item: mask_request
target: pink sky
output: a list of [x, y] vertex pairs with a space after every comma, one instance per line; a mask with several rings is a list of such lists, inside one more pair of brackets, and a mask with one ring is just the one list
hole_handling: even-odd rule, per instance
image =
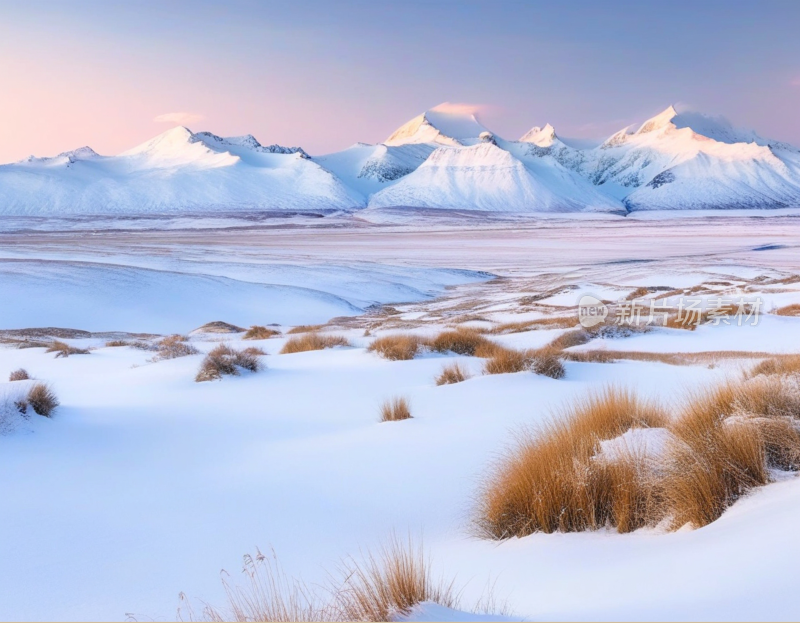
[[[67, 3], [23, 3], [0, 7], [0, 163], [32, 155], [51, 155], [87, 144], [102, 154], [113, 154], [137, 145], [177, 123], [223, 135], [253, 133], [261, 142], [299, 145], [316, 154], [344, 148], [356, 141], [378, 142], [413, 116], [446, 100], [481, 105], [480, 120], [500, 135], [514, 140], [534, 125], [552, 123], [563, 136], [600, 138], [679, 101], [710, 114], [721, 114], [764, 135], [800, 144], [800, 40], [793, 31], [800, 20], [800, 3], [747, 3], [725, 12], [733, 3], [674, 2], [668, 14], [647, 3], [604, 5], [576, 2], [565, 7], [507, 3], [418, 3], [376, 6], [372, 3], [271, 3], [141, 2], [124, 4], [77, 0]], [[646, 28], [649, 19], [658, 20], [659, 28]]]

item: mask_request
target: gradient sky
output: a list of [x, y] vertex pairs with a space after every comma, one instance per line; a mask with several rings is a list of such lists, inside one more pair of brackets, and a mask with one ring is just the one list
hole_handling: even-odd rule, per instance
[[0, 0], [0, 163], [89, 145], [102, 154], [115, 154], [178, 124], [223, 135], [253, 133], [261, 142], [300, 145], [313, 154], [339, 150], [357, 141], [378, 142], [411, 117], [444, 101], [478, 105], [480, 121], [504, 138], [517, 138], [532, 126], [551, 122], [563, 137], [604, 137], [673, 103], [728, 117], [733, 123], [800, 146], [800, 2], [796, 1], [544, 2], [242, 2], [93, 2], [15, 2]]

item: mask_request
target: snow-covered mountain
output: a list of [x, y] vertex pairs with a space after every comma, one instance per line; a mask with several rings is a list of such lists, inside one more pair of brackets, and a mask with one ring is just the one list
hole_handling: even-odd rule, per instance
[[134, 148], [113, 157], [99, 156], [87, 147], [52, 158], [30, 158], [22, 162], [0, 166], [0, 215], [122, 214], [167, 213], [185, 211], [302, 209], [321, 210], [350, 208], [364, 205], [362, 198], [330, 172], [311, 160], [299, 148], [263, 147], [253, 137], [221, 138], [209, 133], [194, 133], [183, 127], [176, 127]]
[[800, 207], [800, 151], [785, 143], [762, 138], [754, 132], [738, 129], [722, 118], [669, 108], [638, 126], [626, 127], [593, 147], [560, 136], [551, 124], [533, 128], [516, 141], [507, 141], [488, 130], [469, 108], [444, 104], [416, 116], [378, 144], [357, 143], [344, 151], [311, 157], [302, 148], [260, 144], [252, 135], [228, 137], [177, 127], [117, 156], [100, 156], [87, 146], [47, 158], [35, 158], [0, 166], [0, 215], [115, 214], [276, 210], [326, 211], [370, 207], [413, 207], [524, 212], [605, 211]]
[[454, 106], [444, 104], [418, 115], [395, 131], [384, 143], [390, 146], [423, 143], [457, 146], [473, 145], [481, 141], [481, 136], [489, 132], [476, 118], [474, 113], [467, 110], [460, 110]]

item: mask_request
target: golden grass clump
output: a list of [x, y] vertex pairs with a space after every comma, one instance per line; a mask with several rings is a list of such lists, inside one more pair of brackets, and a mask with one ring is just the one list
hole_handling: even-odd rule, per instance
[[435, 382], [437, 386], [448, 384], [453, 384], [462, 382], [470, 378], [470, 373], [457, 362], [444, 366], [440, 374], [436, 377]]
[[119, 339], [117, 340], [110, 340], [106, 342], [105, 343], [105, 347], [122, 347], [127, 346], [130, 344], [128, 341]]
[[506, 334], [517, 333], [531, 330], [559, 328], [568, 329], [574, 328], [577, 323], [575, 317], [553, 316], [551, 317], [541, 318], [529, 321], [502, 323], [489, 329], [487, 333], [496, 334]]
[[566, 371], [561, 361], [559, 351], [549, 348], [533, 351], [532, 356], [531, 368], [533, 372], [555, 379], [561, 379], [566, 375]]
[[[221, 609], [208, 604], [203, 605], [202, 620], [215, 622], [224, 621], [246, 621], [297, 622], [336, 621], [335, 610], [318, 592], [301, 581], [286, 576], [279, 564], [273, 550], [270, 555], [266, 555], [257, 550], [256, 556], [245, 555], [242, 575], [247, 579], [244, 585], [232, 585], [227, 579], [230, 575], [223, 571], [222, 582], [228, 607]], [[186, 607], [188, 620], [196, 620], [192, 606], [185, 593], [180, 593], [182, 605], [179, 609], [179, 618], [183, 620], [181, 610]]]
[[800, 304], [792, 304], [779, 308], [774, 312], [778, 315], [785, 316], [800, 316]]
[[[337, 572], [330, 575], [325, 586], [311, 586], [284, 573], [274, 553], [265, 556], [258, 550], [256, 556], [245, 555], [243, 569], [244, 585], [232, 585], [229, 581], [230, 575], [223, 571], [222, 582], [226, 597], [226, 607], [219, 608], [204, 603], [201, 616], [196, 617], [187, 595], [180, 593], [179, 619], [214, 621], [340, 622], [349, 621], [381, 622], [395, 620], [410, 613], [413, 608], [422, 602], [433, 602], [449, 608], [461, 608], [454, 583], [436, 579], [421, 545], [416, 545], [410, 538], [406, 544], [395, 537], [375, 554], [369, 552], [360, 560], [351, 557], [343, 560]], [[490, 594], [486, 606], [491, 607], [493, 600]]]
[[759, 377], [740, 384], [728, 383], [691, 397], [679, 419], [670, 427], [675, 441], [669, 445], [668, 469], [663, 481], [664, 498], [675, 528], [688, 524], [699, 527], [715, 521], [728, 507], [752, 488], [770, 482], [769, 469], [797, 470], [800, 466], [800, 389], [797, 383], [780, 377]]
[[47, 348], [46, 352], [56, 352], [55, 358], [59, 358], [61, 357], [65, 358], [71, 355], [89, 354], [89, 349], [83, 349], [71, 346], [64, 342], [55, 339]]
[[323, 328], [324, 325], [298, 325], [285, 332], [290, 335], [313, 332], [316, 332]]
[[431, 341], [430, 346], [432, 350], [443, 353], [452, 352], [460, 355], [475, 356], [476, 352], [485, 351], [492, 348], [493, 344], [476, 329], [464, 327], [458, 327], [458, 328], [440, 333]]
[[408, 400], [404, 397], [395, 397], [384, 402], [380, 409], [380, 422], [400, 421], [412, 418]]
[[181, 335], [175, 334], [166, 337], [158, 341], [155, 346], [157, 353], [151, 360], [155, 362], [172, 359], [197, 354], [199, 353], [198, 349], [188, 342], [186, 337]]
[[308, 351], [321, 350], [338, 346], [350, 346], [349, 340], [341, 336], [329, 335], [322, 334], [315, 332], [310, 332], [299, 336], [293, 337], [287, 340], [279, 354], [289, 354]]
[[760, 375], [783, 375], [800, 374], [800, 355], [787, 355], [764, 360], [756, 365], [750, 372], [750, 376], [753, 377]]
[[342, 572], [346, 579], [337, 592], [336, 609], [342, 621], [390, 621], [409, 612], [416, 605], [423, 602], [433, 602], [449, 608], [458, 608], [458, 598], [453, 582], [447, 583], [433, 577], [430, 562], [425, 556], [421, 546], [416, 546], [409, 540], [406, 544], [395, 538], [376, 555], [369, 553], [362, 562], [351, 559], [344, 562]]
[[262, 326], [254, 325], [247, 330], [242, 338], [244, 340], [259, 340], [268, 339], [272, 337], [281, 335], [280, 331]]
[[52, 413], [59, 404], [59, 402], [51, 387], [43, 383], [36, 383], [29, 391], [26, 397], [25, 401], [38, 415], [50, 417]]
[[27, 380], [31, 378], [28, 373], [25, 369], [21, 368], [11, 372], [9, 376], [9, 381], [12, 382], [16, 381]]
[[384, 358], [395, 361], [398, 360], [408, 360], [413, 359], [423, 347], [428, 345], [429, 340], [413, 334], [407, 333], [402, 334], [396, 334], [379, 337], [373, 340], [367, 348], [368, 352], [375, 352]]
[[201, 382], [219, 379], [224, 375], [239, 375], [239, 368], [255, 372], [261, 369], [262, 365], [259, 359], [259, 354], [250, 349], [239, 351], [224, 344], [220, 344], [208, 353], [202, 363], [195, 378], [196, 382]]
[[495, 539], [525, 536], [534, 532], [575, 531], [600, 528], [608, 524], [625, 533], [645, 525], [658, 501], [650, 485], [651, 475], [646, 458], [630, 452], [611, 461], [595, 459], [600, 441], [616, 438], [632, 428], [664, 427], [667, 417], [658, 405], [641, 399], [631, 392], [611, 387], [584, 399], [536, 433], [528, 432], [521, 436], [516, 446], [509, 450], [483, 484], [479, 498], [476, 523], [481, 533]]
[[485, 363], [483, 368], [484, 374], [499, 374], [514, 373], [529, 370], [532, 364], [532, 360], [529, 353], [506, 348], [497, 348]]

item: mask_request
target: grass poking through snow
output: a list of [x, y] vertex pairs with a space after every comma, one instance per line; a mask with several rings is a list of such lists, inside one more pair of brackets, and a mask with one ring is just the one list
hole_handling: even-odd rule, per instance
[[380, 422], [400, 421], [412, 418], [409, 403], [407, 399], [403, 397], [395, 397], [383, 403], [380, 410]]
[[339, 336], [322, 334], [315, 332], [310, 332], [299, 336], [293, 337], [287, 340], [279, 354], [289, 354], [308, 351], [321, 350], [338, 346], [349, 346], [350, 344], [346, 338]]
[[435, 380], [437, 386], [448, 384], [453, 384], [462, 382], [470, 378], [469, 373], [457, 362], [452, 364], [445, 366]]

